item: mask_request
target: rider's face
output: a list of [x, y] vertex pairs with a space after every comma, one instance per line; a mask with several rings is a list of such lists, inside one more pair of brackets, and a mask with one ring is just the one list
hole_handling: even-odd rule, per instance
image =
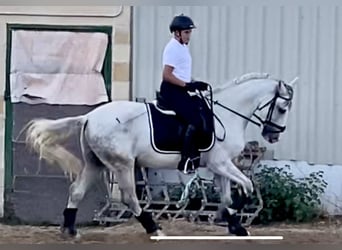
[[188, 44], [189, 43], [192, 31], [192, 29], [187, 29], [189, 30], [185, 30], [179, 31], [178, 30], [177, 35], [179, 38], [184, 44]]

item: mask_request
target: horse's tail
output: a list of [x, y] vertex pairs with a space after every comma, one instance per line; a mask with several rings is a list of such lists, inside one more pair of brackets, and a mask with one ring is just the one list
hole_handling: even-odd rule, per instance
[[66, 141], [71, 135], [82, 132], [87, 120], [87, 116], [83, 115], [80, 116], [70, 117], [53, 120], [49, 119], [35, 119], [29, 122], [24, 128], [27, 128], [26, 137], [26, 143], [34, 149], [39, 155], [40, 159], [45, 159], [51, 164], [55, 163], [61, 167], [66, 172], [73, 173], [77, 175], [80, 171], [82, 167], [82, 161], [60, 144]]

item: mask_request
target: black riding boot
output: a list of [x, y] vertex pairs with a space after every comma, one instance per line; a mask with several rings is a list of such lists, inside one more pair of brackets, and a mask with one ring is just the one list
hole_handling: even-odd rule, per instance
[[[181, 160], [178, 165], [178, 170], [179, 170], [186, 174], [193, 173], [195, 169], [199, 166], [199, 154], [194, 141], [194, 137], [196, 130], [194, 126], [190, 124], [186, 129], [184, 139], [183, 146], [181, 154], [182, 154], [181, 159]], [[193, 157], [198, 157], [196, 158]]]

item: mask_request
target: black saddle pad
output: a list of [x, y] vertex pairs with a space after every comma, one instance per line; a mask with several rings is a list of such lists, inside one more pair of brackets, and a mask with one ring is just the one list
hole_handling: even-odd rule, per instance
[[[181, 152], [184, 135], [185, 126], [175, 114], [165, 114], [171, 111], [166, 111], [156, 107], [154, 103], [146, 103], [147, 110], [150, 129], [151, 144], [154, 150], [160, 153], [172, 153], [172, 154]], [[204, 134], [197, 137], [197, 142], [199, 146], [199, 151], [204, 152], [210, 150], [214, 144], [215, 139], [214, 132], [206, 135]]]

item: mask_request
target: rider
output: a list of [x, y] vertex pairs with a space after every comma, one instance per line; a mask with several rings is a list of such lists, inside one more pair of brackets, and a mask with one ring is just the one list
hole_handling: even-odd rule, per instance
[[196, 27], [190, 17], [189, 17], [182, 14], [174, 17], [169, 27], [170, 31], [174, 35], [164, 48], [162, 61], [163, 65], [162, 80], [160, 90], [160, 94], [167, 106], [174, 110], [177, 114], [187, 125], [185, 131], [181, 160], [178, 165], [178, 169], [186, 173], [194, 172], [192, 171], [199, 166], [199, 159], [193, 158], [199, 155], [194, 136], [200, 131], [204, 129], [199, 107], [197, 100], [189, 95], [188, 91], [207, 90], [209, 84], [197, 81], [192, 81], [191, 75], [192, 61], [188, 45], [192, 31]]

